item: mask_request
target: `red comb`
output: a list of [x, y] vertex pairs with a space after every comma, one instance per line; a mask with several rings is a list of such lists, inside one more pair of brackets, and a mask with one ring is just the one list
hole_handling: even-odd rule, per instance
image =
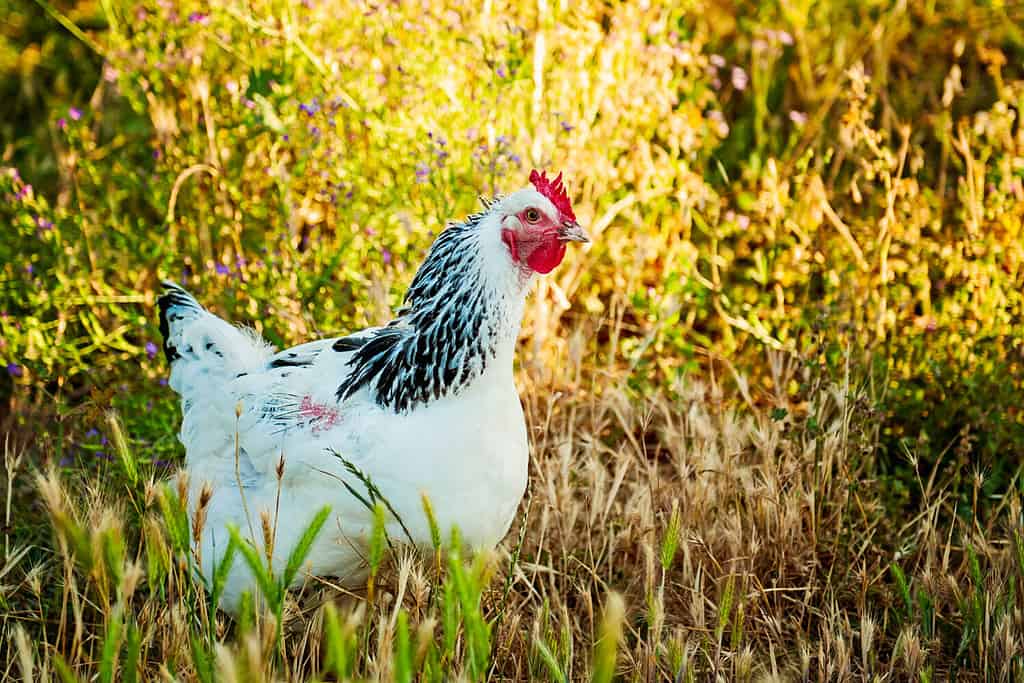
[[568, 195], [562, 181], [561, 173], [553, 180], [549, 180], [544, 172], [533, 170], [530, 175], [530, 181], [539, 193], [546, 196], [565, 218], [572, 221], [576, 220]]

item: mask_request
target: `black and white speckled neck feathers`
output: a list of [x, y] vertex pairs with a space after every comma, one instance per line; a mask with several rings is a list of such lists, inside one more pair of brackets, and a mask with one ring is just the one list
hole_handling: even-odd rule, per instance
[[[395, 319], [386, 326], [363, 338], [348, 364], [351, 371], [335, 393], [338, 400], [345, 400], [364, 387], [369, 387], [377, 404], [399, 414], [457, 392], [482, 374], [489, 364], [495, 361], [503, 345], [510, 349], [518, 333], [525, 287], [512, 291], [489, 278], [481, 243], [481, 225], [489, 213], [485, 211], [470, 216], [465, 222], [452, 224], [439, 235], [413, 280]], [[350, 344], [336, 345], [337, 350], [353, 350]]]

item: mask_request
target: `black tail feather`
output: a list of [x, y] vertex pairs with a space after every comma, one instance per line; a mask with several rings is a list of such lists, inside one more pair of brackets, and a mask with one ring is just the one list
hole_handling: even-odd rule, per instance
[[163, 340], [163, 351], [169, 364], [173, 363], [180, 355], [177, 350], [169, 341], [171, 323], [181, 320], [183, 316], [179, 313], [174, 311], [175, 308], [186, 308], [201, 311], [205, 310], [185, 289], [170, 281], [161, 281], [165, 291], [157, 300], [159, 312], [159, 327]]

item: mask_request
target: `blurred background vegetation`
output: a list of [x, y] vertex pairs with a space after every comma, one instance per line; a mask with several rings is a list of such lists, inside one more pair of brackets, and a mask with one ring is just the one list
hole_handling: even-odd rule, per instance
[[595, 240], [539, 285], [525, 323], [520, 372], [551, 380], [552, 358], [582, 356], [597, 392], [603, 377], [623, 377], [636, 397], [680, 387], [680, 378], [718, 377], [730, 387], [725, 400], [763, 408], [779, 421], [805, 413], [810, 387], [794, 379], [782, 388], [765, 352], [773, 349], [819, 376], [854, 376], [870, 395], [880, 442], [872, 475], [893, 522], [918, 510], [919, 480], [933, 477], [953, 492], [955, 515], [986, 514], [1020, 480], [1024, 438], [1024, 8], [1016, 3], [912, 0], [635, 3], [511, 2], [352, 3], [343, 11], [323, 0], [232, 3], [0, 0], [0, 333], [0, 417], [12, 434], [32, 435], [39, 459], [87, 470], [104, 451], [100, 413], [113, 404], [123, 415], [139, 455], [158, 466], [178, 461], [177, 407], [167, 387], [153, 308], [159, 278], [181, 281], [220, 315], [252, 325], [278, 345], [376, 323], [389, 315], [437, 231], [477, 207], [477, 196], [519, 188], [533, 166], [565, 172], [578, 215]]
[[[517, 188], [533, 166], [565, 171], [580, 214], [598, 236], [593, 247], [542, 285], [527, 324], [526, 362], [580, 321], [591, 351], [611, 346], [631, 363], [630, 385], [639, 393], [723, 361], [733, 364], [761, 396], [773, 395], [763, 348], [781, 349], [835, 372], [852, 357], [873, 388], [884, 423], [884, 448], [898, 504], [909, 453], [957, 472], [984, 470], [989, 494], [1008, 486], [1024, 452], [1022, 312], [1024, 133], [1018, 117], [1024, 97], [1022, 10], [1017, 5], [913, 2], [800, 2], [594, 5], [358, 4], [339, 19], [331, 2], [257, 3], [246, 10], [189, 3], [4, 2], [0, 57], [3, 244], [0, 301], [0, 393], [17, 412], [54, 411], [58, 423], [91, 392], [157, 404], [143, 419], [173, 418], [169, 392], [153, 385], [165, 370], [146, 343], [158, 341], [151, 308], [158, 276], [181, 280], [229, 319], [250, 322], [277, 344], [378, 322], [393, 307], [430, 242], [447, 219], [474, 210], [477, 195]], [[136, 434], [162, 442], [154, 457], [177, 453], [164, 419]], [[626, 333], [609, 338], [608, 321], [624, 322]]]

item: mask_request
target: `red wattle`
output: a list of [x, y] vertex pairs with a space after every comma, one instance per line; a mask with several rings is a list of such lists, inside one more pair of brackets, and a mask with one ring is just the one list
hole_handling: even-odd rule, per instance
[[538, 273], [542, 274], [546, 274], [558, 266], [564, 257], [566, 250], [566, 244], [556, 238], [543, 241], [527, 256], [526, 260], [529, 267]]

